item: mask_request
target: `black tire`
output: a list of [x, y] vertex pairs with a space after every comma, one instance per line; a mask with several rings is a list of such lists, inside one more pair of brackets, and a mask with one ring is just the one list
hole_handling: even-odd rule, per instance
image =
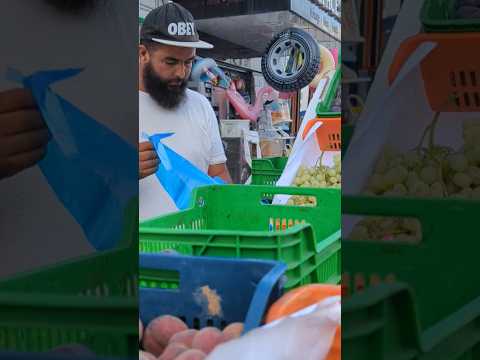
[[[320, 49], [315, 39], [309, 33], [297, 28], [289, 28], [276, 35], [269, 44], [262, 58], [261, 66], [263, 75], [268, 84], [277, 91], [284, 92], [291, 92], [299, 90], [309, 85], [318, 73], [320, 66]], [[271, 60], [273, 61], [276, 51], [279, 51], [281, 44], [290, 40], [292, 40], [302, 47], [305, 56], [304, 63], [296, 73], [286, 76], [275, 70], [271, 65]]]

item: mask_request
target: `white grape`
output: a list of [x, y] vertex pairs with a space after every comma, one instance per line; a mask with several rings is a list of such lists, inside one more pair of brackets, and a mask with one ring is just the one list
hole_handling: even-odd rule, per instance
[[442, 183], [437, 181], [437, 182], [434, 183], [430, 185], [430, 195], [433, 197], [443, 197], [444, 195], [444, 188], [442, 184]]
[[408, 194], [408, 191], [405, 185], [401, 184], [395, 184], [392, 190], [396, 195], [400, 196], [404, 196]]
[[468, 175], [466, 173], [460, 172], [461, 173], [456, 173], [453, 177], [453, 182], [458, 186], [462, 188], [466, 188], [470, 186], [472, 183], [472, 178]]
[[408, 167], [412, 169], [421, 165], [422, 160], [420, 155], [415, 151], [408, 151], [404, 156], [405, 163]]
[[405, 167], [401, 166], [396, 166], [388, 171], [385, 175], [384, 180], [385, 181], [387, 186], [389, 187], [393, 186], [398, 183], [402, 183], [406, 179], [408, 175], [408, 171]]
[[451, 154], [447, 159], [449, 165], [451, 169], [452, 169], [456, 172], [465, 172], [468, 167], [469, 160], [462, 154]]
[[432, 166], [425, 166], [420, 172], [420, 176], [421, 180], [427, 184], [431, 184], [438, 180], [439, 176], [438, 171], [438, 169]]
[[412, 233], [421, 233], [421, 226], [420, 222], [416, 219], [412, 218], [404, 218], [403, 220], [403, 224], [402, 224], [405, 229]]
[[406, 182], [407, 187], [409, 191], [412, 191], [416, 183], [420, 181], [420, 179], [416, 172], [412, 171], [410, 171], [407, 177]]
[[480, 167], [476, 166], [470, 166], [468, 169], [468, 174], [471, 178], [472, 179], [472, 183], [476, 185], [480, 185]]

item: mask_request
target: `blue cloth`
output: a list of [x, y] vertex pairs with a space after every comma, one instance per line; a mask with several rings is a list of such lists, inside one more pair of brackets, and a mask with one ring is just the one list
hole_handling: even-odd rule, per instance
[[[104, 250], [113, 248], [121, 241], [124, 222], [124, 213], [129, 202], [138, 196], [138, 151], [115, 133], [55, 93], [50, 88], [50, 84], [77, 75], [82, 69], [70, 69], [38, 72], [26, 77], [10, 68], [6, 77], [22, 84], [25, 88], [30, 89], [53, 138], [48, 145], [46, 157], [38, 164], [47, 181], [59, 200], [81, 226], [87, 239], [96, 250]], [[67, 233], [64, 241], [69, 240]]]
[[175, 134], [172, 133], [161, 133], [152, 135], [143, 134], [153, 145], [156, 151], [160, 161], [159, 167], [155, 175], [171, 198], [179, 209], [183, 210], [191, 206], [193, 191], [195, 188], [203, 186], [225, 184], [220, 178], [212, 178], [200, 170], [187, 160], [167, 146], [162, 143], [162, 140]]

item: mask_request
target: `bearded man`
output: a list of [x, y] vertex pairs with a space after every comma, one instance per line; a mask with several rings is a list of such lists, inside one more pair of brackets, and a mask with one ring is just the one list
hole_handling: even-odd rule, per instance
[[213, 177], [219, 177], [228, 182], [232, 182], [226, 166], [226, 159], [215, 114], [208, 100], [202, 95], [187, 88], [187, 84], [196, 54], [196, 48], [208, 49], [214, 46], [200, 40], [191, 13], [179, 4], [169, 3], [151, 11], [145, 19], [141, 29], [139, 51], [139, 172], [140, 182], [139, 186], [140, 220], [147, 219], [178, 210], [173, 202], [154, 175], [158, 168], [159, 160], [151, 143], [143, 139], [142, 134], [173, 133], [173, 135], [165, 139], [164, 143], [189, 161], [198, 168]]

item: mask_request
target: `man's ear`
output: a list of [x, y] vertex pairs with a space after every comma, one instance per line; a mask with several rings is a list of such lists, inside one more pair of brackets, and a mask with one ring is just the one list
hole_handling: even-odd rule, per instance
[[142, 63], [148, 63], [150, 60], [150, 55], [147, 49], [144, 45], [140, 44], [139, 47], [139, 62]]

